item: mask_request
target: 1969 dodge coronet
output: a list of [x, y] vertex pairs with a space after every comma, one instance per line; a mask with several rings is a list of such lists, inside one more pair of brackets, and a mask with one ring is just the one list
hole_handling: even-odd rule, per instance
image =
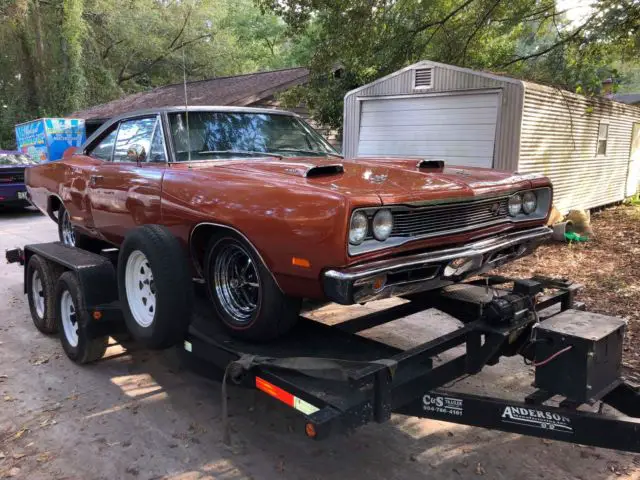
[[550, 181], [542, 176], [512, 174], [489, 169], [449, 166], [438, 160], [410, 158], [360, 158], [345, 160], [307, 124], [294, 114], [266, 109], [203, 107], [173, 108], [135, 112], [108, 121], [77, 151], [65, 153], [65, 159], [29, 168], [26, 181], [31, 201], [58, 223], [61, 242], [89, 249], [97, 243], [120, 247], [119, 290], [129, 328], [139, 337], [162, 334], [150, 331], [159, 323], [169, 322], [164, 304], [182, 288], [164, 266], [170, 259], [152, 250], [161, 235], [170, 235], [179, 244], [188, 275], [205, 281], [217, 317], [235, 334], [253, 340], [268, 340], [286, 332], [297, 320], [302, 298], [328, 300], [344, 304], [361, 303], [384, 297], [412, 294], [450, 284], [528, 254], [551, 233], [545, 225], [553, 199]]

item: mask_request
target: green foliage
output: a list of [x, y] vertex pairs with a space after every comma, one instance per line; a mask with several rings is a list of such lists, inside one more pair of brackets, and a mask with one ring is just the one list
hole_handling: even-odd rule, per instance
[[[292, 32], [299, 32], [314, 26], [316, 46], [311, 65], [315, 80], [308, 87], [297, 89], [296, 98], [306, 100], [316, 118], [329, 120], [335, 128], [341, 125], [342, 98], [348, 90], [390, 73], [417, 61], [426, 59], [513, 76], [555, 85], [590, 95], [599, 94], [603, 80], [611, 77], [624, 82], [612, 64], [616, 61], [635, 57], [640, 49], [639, 23], [640, 3], [636, 0], [603, 0], [593, 4], [593, 10], [579, 23], [570, 22], [563, 11], [559, 11], [554, 0], [395, 0], [256, 0], [264, 12], [275, 12], [283, 18]], [[337, 64], [343, 67], [343, 78], [331, 80], [331, 73]]]
[[272, 14], [263, 15], [251, 0], [0, 0], [0, 96], [0, 148], [12, 148], [15, 144], [13, 130], [15, 124], [44, 116], [63, 116], [86, 107], [106, 102], [126, 94], [182, 81], [184, 64], [188, 78], [194, 80], [309, 63], [311, 43], [301, 35], [293, 42], [283, 21]]

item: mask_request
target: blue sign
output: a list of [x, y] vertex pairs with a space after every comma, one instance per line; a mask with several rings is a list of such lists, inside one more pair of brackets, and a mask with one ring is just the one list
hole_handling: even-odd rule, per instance
[[45, 118], [15, 126], [17, 144], [19, 150], [40, 162], [58, 160], [62, 158], [64, 151], [71, 147], [80, 147], [86, 139], [84, 119]]

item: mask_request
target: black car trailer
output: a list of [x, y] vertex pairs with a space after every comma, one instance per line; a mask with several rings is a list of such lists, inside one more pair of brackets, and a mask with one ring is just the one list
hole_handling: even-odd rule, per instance
[[[197, 307], [186, 336], [178, 345], [186, 361], [201, 370], [223, 372], [223, 406], [226, 410], [224, 389], [227, 382], [258, 389], [297, 410], [305, 418], [305, 435], [316, 440], [372, 422], [385, 422], [395, 413], [626, 451], [640, 452], [640, 396], [638, 387], [621, 377], [621, 359], [625, 322], [617, 318], [585, 312], [573, 298], [580, 287], [564, 279], [543, 278], [515, 279], [494, 276], [456, 284], [420, 296], [407, 303], [331, 326], [303, 318], [290, 333], [273, 342], [262, 344], [249, 343], [230, 337], [219, 323], [209, 319], [207, 304]], [[54, 243], [32, 245], [6, 252], [7, 261], [25, 265], [25, 293], [32, 295], [26, 264], [36, 255], [50, 277], [60, 277], [66, 270], [73, 273], [82, 291], [84, 319], [79, 326], [80, 341], [88, 342], [109, 335], [116, 337], [125, 331], [116, 288], [117, 250], [104, 250], [98, 254]], [[501, 357], [519, 355], [535, 369], [534, 389], [521, 402], [451, 391], [443, 386], [498, 363]], [[363, 330], [382, 325], [433, 306], [462, 321], [461, 328], [404, 351], [357, 334]], [[465, 353], [436, 365], [434, 358], [461, 345]], [[621, 414], [611, 415], [602, 413], [604, 403], [613, 407]], [[84, 360], [71, 356], [77, 363]]]

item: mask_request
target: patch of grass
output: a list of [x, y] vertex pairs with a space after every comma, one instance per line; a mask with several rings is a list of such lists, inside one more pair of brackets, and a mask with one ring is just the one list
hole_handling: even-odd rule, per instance
[[637, 192], [636, 194], [632, 196], [627, 198], [624, 203], [628, 205], [636, 206], [640, 206], [640, 192]]

